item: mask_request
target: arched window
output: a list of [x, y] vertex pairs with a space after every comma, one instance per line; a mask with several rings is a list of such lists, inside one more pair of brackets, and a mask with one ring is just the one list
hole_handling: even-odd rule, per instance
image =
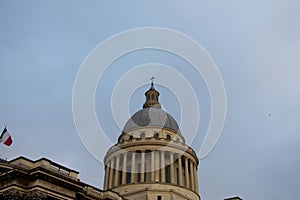
[[145, 133], [143, 131], [140, 135], [141, 140], [142, 139], [145, 138]]
[[154, 134], [154, 138], [158, 139], [157, 138], [159, 137], [159, 135], [156, 131]]
[[151, 97], [152, 100], [154, 100], [154, 94], [152, 94]]
[[133, 136], [131, 134], [129, 138], [131, 140], [133, 140]]
[[149, 101], [150, 99], [150, 95], [148, 93], [147, 98]]
[[171, 140], [171, 136], [168, 134], [166, 137], [167, 140]]

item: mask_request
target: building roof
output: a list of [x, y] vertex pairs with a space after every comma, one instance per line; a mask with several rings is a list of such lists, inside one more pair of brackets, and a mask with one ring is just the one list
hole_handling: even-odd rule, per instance
[[146, 127], [156, 127], [170, 129], [174, 131], [179, 133], [179, 127], [175, 119], [169, 114], [163, 110], [159, 108], [153, 107], [147, 107], [149, 108], [145, 108], [138, 111], [128, 120], [123, 129], [123, 132], [128, 132], [135, 129]]
[[175, 119], [169, 114], [163, 110], [162, 111], [161, 106], [158, 100], [159, 98], [159, 92], [155, 90], [153, 82], [153, 77], [150, 89], [145, 93], [146, 100], [144, 104], [143, 105], [143, 109], [142, 109], [138, 111], [128, 120], [123, 129], [123, 132], [127, 133], [132, 130], [140, 128], [149, 127], [153, 127], [164, 128], [169, 129], [175, 132], [180, 134], [179, 127]]
[[122, 200], [124, 199], [117, 193], [111, 190], [105, 191], [80, 181], [77, 176], [78, 172], [56, 163], [46, 158], [42, 158], [34, 161], [21, 156], [12, 160], [4, 162], [0, 162], [0, 199], [6, 200], [15, 199], [33, 200], [36, 199], [51, 199], [55, 200], [64, 199], [71, 199], [69, 200], [82, 199], [107, 200]]
[[237, 197], [233, 197], [224, 199], [225, 200], [242, 200], [240, 197], [236, 196]]

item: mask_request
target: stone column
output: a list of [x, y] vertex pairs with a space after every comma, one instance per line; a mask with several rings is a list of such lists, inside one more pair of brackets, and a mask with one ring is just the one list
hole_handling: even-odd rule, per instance
[[107, 162], [105, 165], [105, 171], [104, 186], [104, 190], [107, 190], [108, 188], [108, 184], [109, 170], [109, 166]]
[[189, 168], [188, 163], [188, 159], [189, 158], [185, 157], [185, 175], [186, 187], [189, 188], [189, 183], [190, 185], [189, 179], [189, 175], [188, 166]]
[[175, 179], [174, 166], [174, 162], [173, 164], [174, 160], [174, 157], [172, 156], [174, 156], [172, 152], [170, 152], [170, 168], [171, 182], [173, 184], [175, 184]]
[[193, 163], [190, 159], [190, 173], [191, 183], [190, 187], [194, 192], [195, 190], [194, 177], [195, 177], [194, 172], [194, 170]]
[[123, 162], [122, 177], [122, 183], [123, 185], [126, 184], [126, 179], [127, 165], [127, 153], [122, 155], [124, 156], [123, 158]]
[[116, 162], [115, 177], [114, 184], [115, 186], [119, 185], [119, 177], [120, 163], [120, 156], [119, 154], [116, 158]]
[[156, 181], [154, 180], [155, 176], [155, 158], [154, 153], [156, 152], [152, 151], [151, 152], [151, 182], [152, 182]]
[[182, 186], [183, 186], [183, 175], [182, 166], [181, 155], [179, 155], [178, 159], [179, 173], [179, 185]]
[[155, 182], [159, 182], [160, 180], [160, 173], [159, 175], [160, 167], [160, 161], [159, 157], [160, 159], [159, 155], [159, 151], [155, 151]]
[[136, 170], [135, 165], [136, 167], [135, 157], [136, 159], [136, 153], [134, 152], [132, 152], [132, 156], [131, 167], [131, 183], [135, 183], [135, 178]]
[[165, 161], [164, 163], [165, 159], [165, 156], [164, 151], [160, 151], [161, 153], [161, 167], [160, 165], [161, 170], [160, 168], [161, 174], [161, 182], [164, 183], [165, 183]]
[[197, 167], [198, 166], [194, 165], [194, 169], [195, 179], [195, 190], [198, 194], [199, 193], [198, 180], [197, 171]]
[[110, 163], [110, 167], [109, 182], [109, 188], [112, 188], [113, 186], [114, 171], [114, 158], [112, 158]]
[[141, 175], [141, 182], [143, 183], [145, 179], [144, 178], [145, 172], [144, 174], [145, 170], [145, 152], [140, 153], [142, 154], [141, 157], [141, 173], [140, 171]]

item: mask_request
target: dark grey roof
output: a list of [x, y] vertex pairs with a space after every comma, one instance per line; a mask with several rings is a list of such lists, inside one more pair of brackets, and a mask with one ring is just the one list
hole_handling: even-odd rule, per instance
[[134, 129], [141, 128], [148, 126], [158, 127], [163, 128], [167, 128], [179, 133], [180, 134], [178, 125], [174, 118], [169, 114], [161, 109], [154, 107], [149, 107], [140, 110], [133, 115], [127, 122], [124, 127], [123, 132], [127, 132]]

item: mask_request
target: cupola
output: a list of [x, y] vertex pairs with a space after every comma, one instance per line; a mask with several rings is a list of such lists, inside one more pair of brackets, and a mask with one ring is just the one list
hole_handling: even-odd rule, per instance
[[152, 77], [151, 80], [152, 80], [150, 89], [147, 91], [145, 93], [146, 100], [144, 104], [143, 103], [143, 108], [147, 108], [152, 107], [161, 108], [161, 106], [158, 100], [159, 94], [159, 92], [155, 90], [153, 81], [154, 79], [154, 77]]

